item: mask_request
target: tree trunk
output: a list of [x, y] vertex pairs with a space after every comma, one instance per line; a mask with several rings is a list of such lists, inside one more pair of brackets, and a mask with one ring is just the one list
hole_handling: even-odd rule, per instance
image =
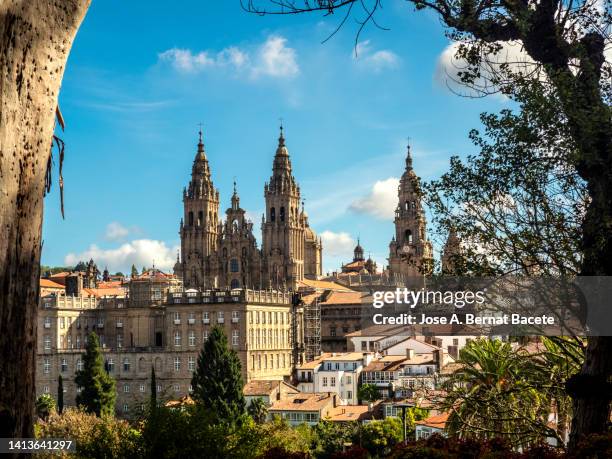
[[76, 32], [89, 6], [90, 0], [1, 0], [0, 6], [0, 268], [0, 438], [32, 437], [33, 431], [33, 407], [35, 395], [36, 332], [39, 285], [43, 197], [46, 169], [51, 146], [58, 95], [67, 58]]

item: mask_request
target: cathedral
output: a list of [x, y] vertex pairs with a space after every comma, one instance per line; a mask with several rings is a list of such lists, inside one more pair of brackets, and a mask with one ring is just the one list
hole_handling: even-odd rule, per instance
[[322, 274], [322, 241], [310, 227], [298, 185], [292, 173], [292, 166], [281, 125], [277, 148], [273, 161], [271, 178], [264, 186], [265, 213], [262, 217], [262, 246], [259, 250], [253, 231], [253, 223], [247, 219], [245, 210], [240, 207], [240, 200], [235, 182], [230, 208], [226, 210], [225, 220], [219, 217], [219, 191], [214, 186], [201, 132], [189, 184], [183, 191], [184, 214], [180, 224], [181, 252], [173, 272], [184, 281], [185, 288], [205, 289], [218, 288], [241, 288], [295, 290], [299, 282], [306, 278], [314, 279]]

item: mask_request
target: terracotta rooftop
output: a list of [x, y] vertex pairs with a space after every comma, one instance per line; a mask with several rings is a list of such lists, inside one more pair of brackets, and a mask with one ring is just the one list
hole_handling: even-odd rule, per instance
[[83, 288], [83, 292], [89, 296], [93, 296], [98, 298], [107, 296], [111, 296], [124, 297], [126, 293], [125, 289], [121, 288]]
[[367, 405], [342, 405], [331, 409], [325, 419], [334, 422], [341, 422], [358, 421], [371, 418], [372, 414]]
[[282, 384], [287, 385], [296, 391], [298, 389], [280, 380], [253, 380], [245, 385], [243, 391], [244, 395], [248, 396], [269, 395], [273, 390], [277, 388]]
[[431, 416], [421, 421], [415, 421], [415, 424], [430, 427], [441, 429], [444, 429], [447, 421], [449, 417], [449, 413], [443, 413], [437, 415]]
[[345, 337], [378, 337], [391, 336], [400, 332], [408, 330], [407, 326], [401, 325], [396, 326], [390, 325], [372, 325], [372, 326], [346, 334]]
[[320, 304], [323, 305], [327, 305], [356, 304], [360, 305], [364, 303], [364, 299], [370, 295], [368, 293], [353, 291], [344, 291], [340, 292], [336, 291], [332, 291]]
[[353, 291], [353, 290], [336, 282], [330, 281], [318, 280], [304, 279], [298, 282], [298, 287], [315, 289], [320, 291], [324, 290], [347, 291]]
[[40, 281], [40, 287], [43, 288], [48, 288], [65, 289], [65, 286], [61, 284], [55, 282], [49, 279], [41, 278]]
[[269, 412], [278, 411], [318, 411], [333, 403], [334, 394], [322, 393], [298, 393], [300, 394], [293, 395], [286, 399], [274, 402], [272, 406], [269, 408]]

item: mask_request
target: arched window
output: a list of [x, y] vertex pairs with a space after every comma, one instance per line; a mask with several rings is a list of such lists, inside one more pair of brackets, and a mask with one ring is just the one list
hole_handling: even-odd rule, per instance
[[276, 217], [276, 214], [275, 207], [272, 207], [270, 211], [270, 218], [272, 222], [274, 222]]
[[204, 213], [203, 211], [199, 211], [198, 214], [198, 218], [197, 225], [202, 227], [204, 218]]
[[412, 233], [410, 229], [407, 229], [405, 232], [405, 242], [410, 243], [414, 242], [413, 241], [413, 238]]
[[285, 221], [285, 210], [284, 206], [280, 208], [280, 221], [283, 222]]
[[232, 279], [231, 282], [231, 287], [232, 289], [236, 289], [240, 287], [240, 283], [239, 280], [235, 279]]
[[409, 201], [405, 201], [405, 210], [409, 210]]
[[193, 226], [194, 220], [194, 216], [193, 212], [190, 211], [188, 215], [188, 222], [189, 226]]
[[239, 264], [237, 259], [236, 258], [232, 258], [230, 261], [230, 270], [232, 273], [236, 273], [239, 272]]

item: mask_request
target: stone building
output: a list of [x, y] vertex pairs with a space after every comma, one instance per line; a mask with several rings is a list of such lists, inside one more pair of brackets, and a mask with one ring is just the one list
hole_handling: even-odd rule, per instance
[[396, 209], [394, 218], [395, 234], [389, 246], [390, 251], [389, 258], [389, 272], [396, 277], [403, 279], [415, 278], [430, 274], [433, 266], [433, 249], [432, 244], [427, 237], [425, 212], [422, 206], [420, 184], [420, 178], [414, 173], [410, 145], [407, 149], [405, 170], [400, 180], [398, 191], [398, 205]]
[[219, 191], [214, 187], [201, 133], [192, 169], [191, 182], [183, 191], [184, 214], [180, 224], [181, 256], [175, 266], [175, 274], [182, 278], [186, 288], [271, 288], [283, 290], [296, 289], [297, 283], [306, 277], [315, 278], [321, 275], [322, 257], [321, 241], [310, 227], [297, 182], [292, 174], [292, 167], [282, 128], [274, 158], [271, 179], [264, 185], [265, 213], [262, 217], [262, 248], [258, 250], [253, 231], [253, 223], [246, 219], [245, 212], [240, 206], [239, 198], [235, 185], [230, 208], [226, 212], [226, 218], [223, 223], [219, 217]]
[[104, 296], [104, 289], [96, 289], [93, 296], [85, 289], [72, 295], [56, 292], [41, 298], [38, 319], [38, 340], [36, 378], [37, 394], [48, 393], [56, 396], [59, 374], [64, 378], [65, 405], [74, 405], [77, 391], [74, 381], [75, 372], [80, 368], [88, 333], [98, 333], [107, 370], [117, 381], [117, 412], [126, 416], [141, 408], [149, 396], [151, 367], [155, 368], [160, 397], [175, 399], [189, 395], [192, 373], [195, 369], [198, 354], [212, 327], [219, 324], [228, 336], [229, 346], [236, 351], [240, 359], [245, 383], [255, 379], [288, 380], [295, 366], [303, 362], [303, 311], [301, 306], [293, 306], [291, 293], [242, 289], [184, 290], [178, 277], [153, 269], [131, 280], [127, 290], [108, 289], [110, 294]]

